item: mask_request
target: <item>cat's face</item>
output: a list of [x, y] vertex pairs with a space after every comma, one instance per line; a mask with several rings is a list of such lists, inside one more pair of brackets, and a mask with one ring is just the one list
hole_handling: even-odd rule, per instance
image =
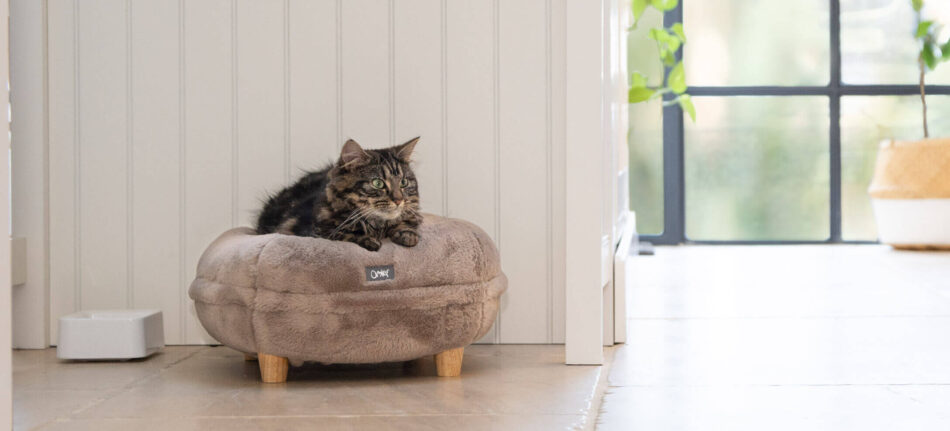
[[394, 220], [409, 212], [419, 212], [419, 198], [417, 181], [410, 165], [410, 157], [419, 137], [401, 145], [377, 150], [364, 150], [353, 140], [347, 141], [335, 168], [330, 172], [330, 185], [336, 192], [336, 198], [341, 199], [368, 217], [386, 220]]

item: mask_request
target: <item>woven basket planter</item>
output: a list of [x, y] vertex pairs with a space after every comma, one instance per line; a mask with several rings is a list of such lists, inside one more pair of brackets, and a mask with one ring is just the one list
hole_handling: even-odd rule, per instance
[[869, 190], [881, 241], [900, 249], [950, 249], [950, 138], [915, 141], [883, 141], [880, 146], [873, 178]]

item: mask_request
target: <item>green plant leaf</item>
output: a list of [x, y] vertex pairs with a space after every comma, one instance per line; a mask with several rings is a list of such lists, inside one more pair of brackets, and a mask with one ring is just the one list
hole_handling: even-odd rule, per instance
[[632, 9], [634, 20], [634, 28], [642, 16], [648, 4], [648, 0], [632, 0]]
[[677, 38], [671, 36], [666, 40], [668, 40], [667, 47], [670, 51], [674, 53], [679, 50], [679, 49], [682, 45], [682, 42]]
[[947, 41], [947, 42], [940, 46], [940, 48], [942, 55], [942, 61], [946, 61], [950, 60], [950, 40]]
[[920, 55], [925, 64], [929, 70], [934, 70], [936, 67], [938, 62], [934, 50], [934, 45], [929, 43], [925, 43], [922, 50]]
[[696, 119], [696, 114], [695, 107], [693, 103], [689, 94], [683, 94], [678, 97], [678, 103], [682, 110], [686, 112], [690, 116], [691, 120], [695, 123]]
[[651, 28], [649, 34], [650, 38], [665, 46], [667, 45], [670, 38], [668, 33], [664, 29], [660, 28]]
[[683, 43], [687, 42], [685, 33], [683, 25], [681, 23], [677, 23], [671, 26], [671, 30], [679, 39]]
[[650, 99], [654, 95], [654, 90], [644, 87], [635, 87], [630, 89], [628, 95], [628, 99], [629, 103], [638, 103], [646, 101]]
[[643, 74], [639, 72], [635, 71], [632, 75], [631, 84], [631, 88], [646, 87], [647, 83], [647, 77]]
[[666, 49], [675, 53], [682, 45], [681, 40], [676, 36], [672, 34], [665, 28], [655, 28], [650, 31], [649, 36], [659, 44], [661, 49]]
[[665, 12], [674, 9], [678, 4], [678, 0], [650, 0], [651, 5], [655, 8], [662, 12]]
[[918, 25], [915, 36], [917, 39], [925, 37], [934, 23], [934, 21], [921, 21]]
[[923, 0], [912, 0], [912, 5], [914, 10], [918, 12], [920, 12], [923, 6]]
[[677, 94], [683, 94], [687, 88], [685, 80], [685, 70], [682, 60], [672, 68], [667, 79], [668, 85], [673, 92]]
[[667, 67], [672, 67], [676, 64], [676, 59], [674, 53], [667, 50], [661, 50], [660, 57], [663, 64]]

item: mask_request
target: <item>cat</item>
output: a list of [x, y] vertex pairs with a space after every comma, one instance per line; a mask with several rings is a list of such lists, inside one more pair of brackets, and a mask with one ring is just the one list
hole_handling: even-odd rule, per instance
[[418, 186], [416, 177], [410, 165], [412, 153], [418, 141], [418, 137], [403, 144], [383, 149], [364, 149], [352, 138], [344, 144], [338, 161], [319, 171], [308, 172], [295, 183], [269, 198], [259, 215], [256, 230], [260, 234], [277, 232], [287, 234], [353, 242], [369, 251], [378, 251], [385, 237], [404, 247], [416, 247], [420, 238], [418, 228], [422, 221]]

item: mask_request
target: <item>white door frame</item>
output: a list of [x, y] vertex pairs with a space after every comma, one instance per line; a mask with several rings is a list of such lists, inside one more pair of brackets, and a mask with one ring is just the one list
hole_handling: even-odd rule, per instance
[[13, 157], [16, 165], [12, 167], [12, 235], [25, 241], [25, 252], [14, 257], [15, 268], [24, 274], [25, 282], [13, 286], [13, 343], [16, 348], [41, 349], [49, 347], [48, 219], [48, 147], [46, 113], [46, 10], [47, 0], [8, 0], [10, 4], [10, 72], [13, 143], [11, 142]]
[[[4, 144], [5, 149], [0, 157], [0, 224], [7, 233], [6, 240], [0, 242], [0, 428], [7, 429], [12, 428], [12, 349], [11, 288], [10, 279], [11, 275], [9, 223], [11, 206], [9, 189], [10, 181], [9, 158], [9, 121], [0, 121], [0, 139]], [[0, 53], [0, 82], [9, 82], [8, 32], [9, 0], [0, 0]], [[0, 92], [0, 105], [8, 106], [9, 94], [5, 85]]]
[[603, 290], [604, 284], [602, 267], [604, 260], [602, 242], [605, 231], [604, 219], [608, 195], [604, 169], [609, 141], [605, 122], [606, 84], [607, 80], [605, 35], [608, 0], [566, 0], [566, 209], [566, 307], [565, 360], [567, 364], [583, 364], [598, 365], [603, 363]]

